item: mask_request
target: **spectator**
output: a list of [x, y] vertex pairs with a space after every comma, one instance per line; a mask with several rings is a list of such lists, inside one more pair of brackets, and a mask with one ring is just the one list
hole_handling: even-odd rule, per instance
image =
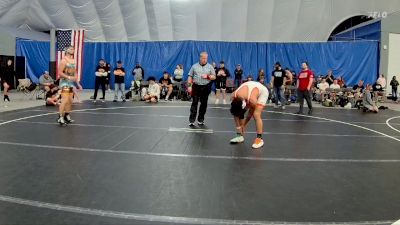
[[316, 93], [319, 94], [319, 101], [320, 99], [322, 103], [325, 99], [326, 91], [327, 88], [329, 88], [329, 84], [327, 83], [325, 78], [323, 78], [321, 82], [322, 83], [319, 83], [317, 87], [318, 89]]
[[145, 75], [144, 69], [142, 67], [139, 62], [136, 62], [136, 65], [132, 72], [133, 77], [134, 75], [134, 80], [137, 81], [142, 81], [144, 79]]
[[124, 95], [125, 89], [125, 78], [124, 80], [125, 74], [125, 70], [122, 65], [122, 63], [119, 59], [119, 61], [117, 61], [117, 66], [114, 70], [113, 72], [115, 77], [114, 82], [115, 87], [114, 94], [114, 98], [113, 102], [117, 102], [119, 92], [121, 92], [121, 98], [124, 103], [125, 101], [125, 93]]
[[53, 87], [46, 92], [45, 96], [46, 102], [46, 106], [55, 106], [59, 104], [61, 100], [60, 97], [60, 92], [58, 86], [54, 85]]
[[111, 66], [108, 62], [106, 65], [107, 76], [105, 80], [105, 84], [106, 90], [111, 91], [110, 85], [111, 77]]
[[340, 85], [338, 84], [338, 80], [335, 79], [334, 81], [330, 86], [331, 89], [340, 89]]
[[310, 90], [314, 80], [314, 76], [313, 72], [309, 69], [309, 66], [307, 62], [303, 62], [302, 65], [302, 71], [299, 72], [297, 86], [297, 94], [299, 105], [299, 110], [296, 114], [303, 114], [303, 111], [304, 99], [306, 99], [307, 103], [309, 109], [308, 114], [311, 115], [313, 110], [312, 106]]
[[47, 92], [55, 86], [53, 78], [50, 76], [48, 71], [45, 71], [44, 74], [41, 75], [39, 79], [39, 82], [41, 89], [45, 90], [45, 92]]
[[344, 79], [343, 76], [338, 76], [340, 77], [336, 80], [338, 80], [338, 85], [339, 83], [340, 88], [346, 88], [347, 87]]
[[100, 59], [99, 62], [99, 64], [96, 69], [95, 76], [96, 74], [95, 85], [95, 90], [93, 100], [93, 102], [96, 102], [97, 95], [99, 87], [100, 85], [102, 89], [102, 98], [100, 98], [104, 103], [105, 99], [105, 88], [106, 78], [108, 74], [107, 67], [107, 66], [104, 59]]
[[244, 72], [243, 71], [240, 64], [237, 64], [236, 68], [234, 72], [235, 76], [235, 87], [237, 88], [241, 85], [242, 81], [242, 77]]
[[330, 68], [330, 70], [328, 70], [328, 73], [326, 77], [326, 80], [330, 86], [333, 82], [334, 82], [335, 78], [333, 74], [333, 72]]
[[7, 59], [7, 64], [0, 73], [1, 73], [0, 75], [1, 83], [3, 86], [4, 101], [10, 101], [8, 94], [9, 89], [11, 89], [14, 80], [15, 72], [13, 62], [11, 59]]
[[249, 74], [246, 79], [246, 82], [251, 81], [253, 81], [253, 76], [250, 74]]
[[143, 100], [145, 100], [146, 102], [157, 103], [160, 98], [160, 91], [161, 89], [159, 85], [155, 81], [155, 77], [151, 76], [148, 78], [149, 86], [148, 88], [143, 88], [142, 91]]
[[376, 82], [379, 86], [380, 84], [381, 90], [382, 90], [386, 88], [386, 83], [387, 83], [385, 78], [384, 75], [385, 74], [380, 74], [380, 75]]
[[183, 79], [183, 75], [184, 71], [183, 70], [183, 66], [182, 64], [178, 64], [176, 67], [176, 69], [174, 71], [174, 81], [179, 82], [181, 82]]
[[285, 85], [287, 77], [285, 70], [283, 70], [279, 62], [276, 62], [274, 71], [272, 72], [272, 76], [271, 85], [274, 91], [275, 100], [275, 104], [274, 108], [278, 108], [278, 105], [280, 101], [281, 103], [281, 108], [285, 110], [286, 100], [284, 94], [285, 89]]
[[395, 77], [394, 75], [390, 83], [390, 84], [392, 88], [392, 99], [393, 101], [397, 101], [398, 95], [397, 89], [399, 85], [399, 83], [396, 79], [396, 75]]
[[374, 101], [372, 99], [372, 95], [371, 90], [372, 92], [372, 86], [368, 84], [365, 89], [364, 93], [363, 100], [364, 111], [368, 110], [374, 112], [374, 113], [378, 113], [378, 108]]
[[228, 69], [225, 67], [224, 62], [225, 61], [220, 61], [220, 66], [217, 70], [216, 74], [216, 78], [215, 83], [216, 81], [216, 99], [215, 104], [218, 104], [219, 102], [219, 96], [221, 93], [222, 91], [223, 100], [223, 104], [226, 104], [226, 82], [228, 77], [230, 77], [230, 73]]
[[362, 92], [364, 89], [364, 84], [363, 86], [364, 82], [363, 80], [360, 80], [357, 85], [355, 85], [353, 86], [353, 90], [356, 91]]
[[264, 69], [260, 69], [258, 73], [257, 81], [264, 85], [266, 84], [266, 79]]
[[173, 90], [173, 86], [171, 81], [170, 76], [167, 71], [164, 71], [163, 75], [160, 79], [159, 81], [161, 94], [162, 97], [165, 96], [165, 101], [169, 100], [169, 98]]

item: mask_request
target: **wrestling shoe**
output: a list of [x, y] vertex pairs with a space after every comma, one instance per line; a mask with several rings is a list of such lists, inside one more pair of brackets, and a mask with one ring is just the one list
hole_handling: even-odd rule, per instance
[[64, 116], [64, 121], [68, 124], [75, 122], [75, 121], [71, 119], [71, 118], [69, 114]]
[[56, 121], [61, 125], [59, 126], [65, 126], [68, 124], [64, 121], [64, 117], [58, 117], [60, 118]]
[[231, 145], [232, 144], [235, 144], [244, 142], [244, 138], [241, 134], [240, 136], [238, 136], [230, 140]]
[[259, 138], [256, 138], [252, 146], [252, 148], [256, 149], [261, 148], [264, 144], [264, 143], [263, 139]]

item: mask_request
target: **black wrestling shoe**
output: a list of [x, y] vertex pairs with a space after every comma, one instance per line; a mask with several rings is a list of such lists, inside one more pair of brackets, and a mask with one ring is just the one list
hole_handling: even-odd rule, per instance
[[4, 101], [10, 102], [10, 100], [8, 96], [9, 95], [4, 95]]
[[70, 124], [76, 121], [72, 120], [69, 114], [67, 114], [64, 116], [64, 120], [66, 124]]
[[59, 126], [66, 126], [67, 124], [64, 119], [64, 117], [58, 117], [60, 118], [56, 121], [61, 125]]
[[312, 115], [313, 111], [313, 109], [309, 109], [308, 114], [308, 115]]

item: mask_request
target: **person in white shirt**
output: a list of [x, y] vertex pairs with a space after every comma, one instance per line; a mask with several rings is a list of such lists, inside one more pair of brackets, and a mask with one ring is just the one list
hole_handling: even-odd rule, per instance
[[325, 98], [326, 93], [326, 89], [329, 88], [329, 85], [325, 78], [323, 78], [321, 82], [322, 83], [317, 84], [318, 90], [317, 94], [320, 94], [320, 98], [321, 102], [323, 102]]
[[183, 65], [179, 64], [176, 67], [175, 71], [174, 69], [174, 81], [179, 82], [181, 82], [183, 78], [183, 73], [184, 73], [183, 69]]
[[380, 75], [376, 82], [378, 84], [381, 86], [381, 89], [385, 89], [386, 85], [386, 80], [383, 74], [380, 74]]
[[340, 85], [338, 84], [338, 80], [335, 79], [334, 81], [330, 86], [331, 89], [340, 89]]
[[161, 91], [160, 85], [155, 82], [155, 77], [152, 77], [152, 76], [148, 78], [149, 86], [148, 88], [143, 88], [142, 90], [142, 94], [143, 98], [146, 102], [157, 103], [160, 98], [160, 89]]

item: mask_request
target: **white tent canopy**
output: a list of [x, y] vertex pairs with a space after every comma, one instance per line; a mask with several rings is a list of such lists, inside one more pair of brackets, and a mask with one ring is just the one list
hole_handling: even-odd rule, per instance
[[390, 13], [400, 10], [400, 0], [254, 0], [12, 0], [0, 0], [0, 26], [19, 28], [27, 28], [37, 31], [47, 31], [53, 28], [82, 28], [86, 30], [86, 41], [95, 41], [186, 40], [246, 41], [288, 42], [301, 41], [326, 41], [330, 34], [336, 26], [348, 18], [358, 15], [367, 15], [371, 12]]

